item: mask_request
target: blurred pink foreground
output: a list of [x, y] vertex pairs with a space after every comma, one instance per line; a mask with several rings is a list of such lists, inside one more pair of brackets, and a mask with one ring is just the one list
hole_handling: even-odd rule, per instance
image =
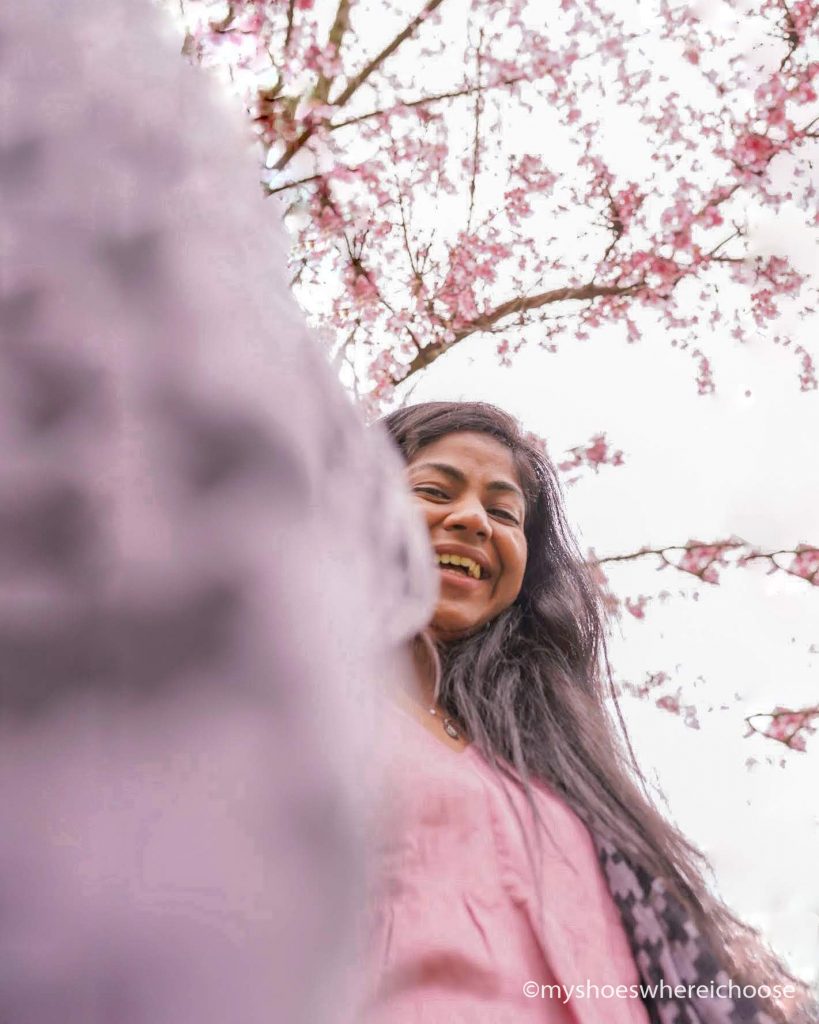
[[0, 86], [3, 96], [0, 328], [0, 1019], [6, 1024], [255, 1024], [325, 1024], [346, 1007], [337, 985], [368, 871], [364, 828], [374, 805], [378, 730], [370, 695], [403, 672], [402, 642], [428, 620], [434, 596], [425, 538], [405, 508], [397, 459], [376, 431], [366, 433], [306, 332], [287, 286], [286, 247], [275, 208], [260, 198], [256, 159], [240, 113], [178, 55], [178, 43], [149, 3], [25, 0], [0, 14]]

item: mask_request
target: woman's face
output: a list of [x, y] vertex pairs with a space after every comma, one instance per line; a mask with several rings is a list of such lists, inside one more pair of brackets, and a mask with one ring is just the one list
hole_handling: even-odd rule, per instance
[[520, 593], [527, 557], [527, 544], [524, 532], [525, 500], [511, 450], [490, 435], [459, 430], [425, 446], [409, 461], [407, 469], [411, 491], [424, 515], [439, 566], [440, 592], [432, 623], [432, 633], [442, 641], [471, 633], [510, 606]]

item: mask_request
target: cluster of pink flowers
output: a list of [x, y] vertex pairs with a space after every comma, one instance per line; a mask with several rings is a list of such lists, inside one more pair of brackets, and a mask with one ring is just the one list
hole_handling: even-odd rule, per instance
[[640, 595], [635, 599], [628, 597], [624, 600], [624, 605], [627, 611], [634, 617], [641, 620], [645, 618], [645, 611], [646, 605], [650, 602], [651, 598], [644, 595]]
[[728, 566], [726, 554], [729, 549], [728, 545], [701, 545], [694, 543], [687, 547], [677, 566], [679, 569], [697, 576], [705, 582], [715, 584], [719, 582], [718, 568]]
[[799, 377], [800, 385], [800, 389], [804, 391], [819, 389], [819, 381], [817, 378], [817, 371], [815, 363], [810, 353], [805, 350], [803, 346], [799, 345], [795, 350], [800, 355], [800, 373]]
[[652, 673], [648, 673], [645, 680], [638, 684], [627, 682], [615, 684], [615, 694], [619, 696], [625, 693], [640, 700], [654, 698], [654, 705], [659, 708], [681, 717], [688, 727], [696, 729], [700, 728], [695, 705], [682, 704], [681, 695], [682, 691], [680, 687], [673, 693], [666, 693], [658, 696], [654, 696], [656, 691], [670, 682], [671, 676], [666, 671], [659, 671]]
[[305, 49], [303, 63], [306, 70], [317, 72], [321, 75], [331, 78], [339, 74], [342, 70], [342, 63], [336, 47], [332, 42], [323, 46], [313, 43]]
[[792, 561], [788, 567], [788, 571], [809, 581], [815, 585], [819, 585], [819, 549], [807, 546], [798, 548]]
[[799, 43], [804, 43], [808, 32], [811, 28], [816, 29], [816, 24], [819, 19], [816, 3], [811, 0], [796, 0], [787, 8], [788, 27], [796, 36]]
[[684, 722], [688, 727], [696, 729], [700, 728], [695, 705], [683, 705], [681, 702], [681, 687], [673, 694], [667, 694], [660, 697], [654, 702], [657, 707], [683, 717]]
[[627, 186], [612, 196], [612, 202], [619, 223], [624, 231], [628, 229], [634, 216], [641, 206], [645, 198], [635, 183], [629, 183]]
[[749, 132], [737, 139], [732, 150], [732, 157], [741, 169], [756, 173], [764, 172], [775, 154], [779, 151], [780, 147], [770, 137], [754, 132]]
[[566, 473], [582, 466], [589, 466], [596, 472], [602, 464], [618, 466], [623, 464], [623, 451], [611, 449], [604, 433], [593, 436], [590, 444], [576, 447], [570, 449], [571, 458], [558, 463], [558, 468]]
[[670, 681], [670, 677], [668, 673], [664, 671], [659, 671], [652, 673], [648, 673], [645, 680], [641, 684], [627, 683], [622, 684], [619, 688], [620, 692], [624, 691], [640, 699], [644, 699], [649, 696], [659, 687], [663, 686]]
[[798, 711], [794, 711], [777, 705], [770, 714], [770, 723], [763, 733], [767, 737], [783, 743], [792, 749], [805, 752], [807, 737], [816, 732], [815, 722], [819, 719], [819, 708], [810, 708]]
[[552, 190], [558, 179], [556, 174], [545, 165], [540, 157], [528, 153], [512, 164], [510, 171], [510, 180], [518, 179], [531, 191], [542, 193], [547, 193]]
[[368, 305], [379, 300], [378, 289], [369, 274], [359, 268], [351, 266], [346, 269], [345, 283], [347, 292], [355, 305]]
[[[764, 332], [786, 299], [799, 304], [811, 284], [783, 266], [763, 274], [749, 250], [743, 212], [750, 197], [775, 207], [787, 199], [770, 182], [769, 168], [779, 153], [802, 162], [819, 72], [816, 3], [767, 0], [748, 13], [759, 33], [781, 39], [782, 65], [752, 79], [735, 44], [684, 6], [660, 0], [654, 31], [674, 44], [688, 75], [698, 75], [715, 103], [699, 107], [646, 56], [644, 29], [615, 0], [554, 0], [545, 22], [534, 0], [472, 1], [472, 29], [463, 52], [432, 24], [449, 17], [443, 5], [427, 20], [394, 8], [394, 40], [371, 38], [366, 7], [350, 0], [332, 34], [311, 0], [288, 4], [238, 0], [230, 5], [184, 0], [204, 12], [192, 34], [191, 53], [235, 71], [267, 155], [270, 188], [302, 203], [312, 218], [299, 226], [294, 242], [301, 302], [310, 310], [317, 287], [316, 320], [342, 338], [357, 329], [357, 345], [406, 351], [409, 340], [426, 350], [426, 359], [398, 362], [396, 373], [413, 373], [474, 332], [504, 330], [497, 358], [511, 360], [520, 330], [546, 318], [548, 309], [529, 299], [540, 291], [560, 314], [544, 334], [544, 347], [553, 347], [559, 332], [571, 333], [570, 312], [583, 335], [614, 319], [634, 342], [640, 335], [629, 307], [649, 306], [665, 323], [671, 338], [698, 350], [697, 389], [706, 394], [714, 385], [701, 325], [719, 323], [716, 290], [702, 289], [700, 316], [679, 310], [681, 282], [718, 280], [728, 267], [751, 297], [749, 324]], [[605, 162], [599, 104], [612, 96], [649, 138], [653, 153], [642, 174], [622, 175]], [[503, 123], [523, 117], [549, 124], [560, 152], [578, 151], [577, 168], [565, 174], [545, 154], [542, 136], [500, 166]], [[426, 64], [454, 72], [426, 94], [416, 70]], [[323, 302], [329, 280], [350, 293], [348, 301]], [[560, 306], [561, 285], [584, 293], [568, 307]], [[477, 95], [481, 112], [475, 139], [464, 137], [464, 125], [471, 129]], [[801, 202], [816, 207], [807, 178]], [[799, 373], [809, 381], [813, 370], [807, 355]]]

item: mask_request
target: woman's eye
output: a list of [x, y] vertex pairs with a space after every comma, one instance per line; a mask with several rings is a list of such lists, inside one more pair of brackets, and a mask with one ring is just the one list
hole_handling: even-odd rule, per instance
[[[418, 485], [413, 488], [413, 493], [420, 493], [438, 499], [449, 500], [449, 495], [440, 488], [430, 485]], [[515, 514], [504, 508], [491, 508], [486, 510], [491, 514], [499, 517], [510, 523], [517, 525], [520, 523], [519, 519]]]

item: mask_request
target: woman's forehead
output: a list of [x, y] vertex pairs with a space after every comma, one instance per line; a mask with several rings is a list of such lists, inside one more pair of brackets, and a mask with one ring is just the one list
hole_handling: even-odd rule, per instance
[[467, 462], [490, 462], [496, 467], [503, 467], [510, 476], [519, 484], [518, 467], [513, 450], [501, 440], [488, 434], [475, 431], [454, 431], [431, 441], [418, 450], [409, 461], [410, 465], [439, 458], [447, 457]]

